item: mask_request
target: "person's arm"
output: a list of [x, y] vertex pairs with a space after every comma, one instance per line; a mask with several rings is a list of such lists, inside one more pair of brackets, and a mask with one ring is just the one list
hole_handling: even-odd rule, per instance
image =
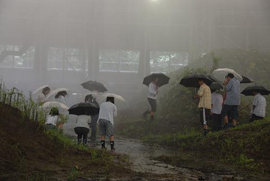
[[225, 90], [228, 92], [230, 92], [232, 89], [233, 85], [232, 81], [228, 81], [230, 82], [225, 86]]
[[201, 86], [199, 90], [198, 91], [197, 95], [200, 97], [202, 97], [204, 95], [204, 91], [205, 91], [203, 87]]

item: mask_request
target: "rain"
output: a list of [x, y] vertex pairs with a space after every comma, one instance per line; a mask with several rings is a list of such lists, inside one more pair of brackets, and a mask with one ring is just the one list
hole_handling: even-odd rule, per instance
[[[270, 178], [270, 159], [266, 150], [270, 148], [269, 126], [270, 120], [270, 84], [268, 80], [270, 67], [270, 0], [0, 0], [0, 112], [0, 156], [0, 180], [47, 180], [51, 178], [58, 180], [99, 179], [122, 180], [254, 180]], [[48, 153], [53, 149], [62, 153], [54, 158]], [[41, 154], [32, 156], [26, 151], [32, 149]], [[25, 165], [21, 165], [21, 159], [34, 160], [32, 165], [27, 160]], [[38, 167], [48, 157], [54, 164], [45, 161], [42, 169]], [[15, 133], [14, 137], [9, 136], [9, 130]], [[62, 166], [56, 161], [64, 160]], [[96, 163], [100, 166], [89, 168]], [[21, 121], [26, 123], [20, 128]], [[16, 160], [10, 159], [16, 154]], [[16, 176], [11, 171], [15, 168]], [[50, 178], [48, 172], [54, 173]], [[36, 137], [31, 142], [30, 137]]]

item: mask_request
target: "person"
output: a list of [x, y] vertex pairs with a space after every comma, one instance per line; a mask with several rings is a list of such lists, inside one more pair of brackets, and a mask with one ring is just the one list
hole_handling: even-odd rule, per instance
[[238, 113], [238, 106], [239, 106], [241, 101], [240, 98], [240, 81], [236, 79], [232, 73], [230, 73], [224, 78], [226, 78], [223, 84], [224, 84], [226, 92], [226, 96], [223, 107], [221, 113], [221, 117], [223, 121], [224, 119], [224, 129], [228, 129], [229, 127], [229, 120], [228, 122], [229, 117], [230, 117], [232, 121], [231, 124], [232, 127], [235, 127], [237, 123]]
[[51, 109], [48, 116], [47, 117], [45, 123], [45, 128], [46, 130], [55, 129], [56, 131], [57, 127], [57, 124], [61, 121], [59, 116], [59, 112], [58, 108], [54, 107], [56, 108], [51, 108]]
[[118, 116], [117, 115], [117, 108], [114, 104], [114, 97], [107, 97], [106, 102], [102, 103], [100, 106], [100, 110], [98, 120], [99, 128], [99, 132], [101, 136], [101, 147], [102, 149], [106, 149], [105, 144], [105, 136], [108, 136], [110, 141], [111, 148], [111, 152], [115, 150], [114, 145], [114, 117]]
[[48, 87], [44, 87], [46, 88], [43, 88], [42, 92], [38, 95], [37, 100], [38, 104], [41, 106], [46, 102], [46, 98], [47, 96], [50, 92], [50, 88]]
[[86, 115], [79, 115], [76, 120], [76, 125], [74, 129], [74, 130], [77, 135], [78, 144], [80, 144], [83, 138], [83, 143], [84, 145], [87, 144], [87, 139], [89, 131], [89, 125], [91, 121], [91, 117]]
[[203, 128], [203, 133], [205, 136], [208, 132], [208, 121], [210, 116], [211, 102], [211, 91], [209, 87], [205, 84], [203, 79], [199, 79], [198, 82], [198, 83], [200, 86], [199, 90], [198, 91], [197, 95], [194, 96], [194, 98], [200, 98], [200, 101], [198, 107], [200, 110], [200, 120], [202, 124]]
[[[90, 138], [92, 142], [95, 142], [96, 140], [97, 124], [98, 119], [99, 115], [100, 114], [94, 114], [96, 115], [91, 115], [91, 125], [90, 123], [91, 130], [91, 134]], [[94, 103], [94, 104], [99, 106], [99, 105], [96, 100], [92, 95], [91, 93], [89, 96], [88, 94], [85, 98], [85, 102], [89, 102]]]
[[251, 117], [249, 122], [252, 122], [256, 120], [260, 120], [264, 118], [265, 117], [266, 101], [266, 100], [259, 92], [255, 91], [253, 93], [254, 97], [253, 101], [253, 105], [251, 113]]
[[218, 91], [212, 90], [210, 91], [213, 92], [211, 98], [212, 105], [210, 106], [212, 107], [211, 110], [212, 117], [213, 123], [213, 131], [217, 131], [221, 130], [222, 126], [221, 112], [222, 108], [223, 100], [223, 96], [220, 94], [216, 92]]
[[55, 99], [56, 101], [61, 103], [66, 104], [66, 100], [65, 97], [67, 96], [67, 92], [65, 91], [61, 91], [57, 93], [55, 97]]
[[143, 116], [146, 120], [146, 116], [149, 114], [151, 115], [150, 118], [150, 120], [154, 120], [154, 115], [157, 109], [157, 105], [156, 101], [158, 92], [158, 88], [157, 83], [158, 83], [158, 79], [157, 77], [153, 77], [152, 81], [149, 85], [148, 90], [148, 101], [150, 105], [150, 109], [146, 110], [143, 114]]

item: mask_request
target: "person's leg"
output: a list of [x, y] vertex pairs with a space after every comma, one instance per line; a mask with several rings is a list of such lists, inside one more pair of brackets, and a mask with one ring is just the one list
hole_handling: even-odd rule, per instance
[[142, 114], [145, 119], [146, 119], [146, 116], [151, 113], [152, 109], [151, 106], [152, 108], [151, 103], [151, 99], [149, 98], [147, 99], [150, 107], [150, 109], [148, 109]]
[[213, 125], [213, 129], [214, 133], [216, 131], [218, 131], [218, 115], [213, 113], [212, 116]]
[[109, 138], [111, 147], [111, 151], [114, 151], [115, 150], [114, 145], [114, 130], [112, 129], [114, 129], [112, 124], [109, 120], [107, 123], [106, 131], [107, 135]]
[[221, 120], [223, 121], [224, 125], [224, 129], [227, 129], [228, 127], [228, 118], [229, 120], [228, 116], [230, 116], [228, 114], [230, 110], [230, 106], [226, 105], [223, 105], [223, 107], [221, 113]]
[[202, 126], [203, 130], [203, 134], [206, 135], [208, 131], [207, 120], [206, 116], [206, 112], [205, 108], [200, 108], [200, 119]]
[[232, 127], [235, 127], [237, 125], [238, 111], [238, 106], [232, 106], [231, 113], [232, 123]]
[[151, 99], [151, 115], [150, 120], [153, 121], [154, 120], [154, 116], [157, 108], [157, 104], [155, 99]]
[[77, 141], [79, 145], [81, 142], [82, 137], [81, 130], [79, 127], [75, 127], [77, 128], [74, 128], [74, 130], [77, 135]]
[[218, 114], [217, 117], [217, 131], [220, 131], [222, 128], [222, 121], [221, 114]]
[[87, 139], [89, 131], [89, 129], [87, 128], [83, 128], [83, 144], [87, 144]]
[[106, 120], [100, 120], [99, 123], [99, 132], [101, 136], [101, 149], [106, 149], [105, 144], [105, 138], [106, 132], [106, 128], [104, 124], [104, 121]]

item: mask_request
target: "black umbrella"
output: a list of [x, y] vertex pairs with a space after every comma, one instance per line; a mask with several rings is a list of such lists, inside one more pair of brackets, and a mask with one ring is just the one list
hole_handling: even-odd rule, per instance
[[149, 86], [150, 83], [156, 78], [158, 78], [157, 86], [160, 87], [164, 85], [169, 83], [170, 78], [167, 76], [161, 73], [154, 73], [150, 75], [149, 75], [144, 78], [143, 83], [144, 85]]
[[84, 88], [91, 91], [95, 91], [104, 92], [108, 91], [103, 84], [96, 81], [88, 81], [86, 82], [85, 82], [81, 84], [83, 87]]
[[245, 95], [246, 96], [253, 96], [253, 92], [257, 92], [263, 95], [269, 95], [270, 93], [270, 91], [265, 88], [262, 86], [248, 86], [248, 87], [244, 89], [241, 93]]
[[219, 90], [223, 89], [223, 87], [221, 83], [217, 82], [213, 82], [210, 86], [210, 89], [213, 90]]
[[193, 87], [197, 88], [199, 87], [198, 80], [202, 79], [206, 85], [210, 86], [212, 82], [216, 82], [216, 80], [214, 80], [211, 76], [202, 74], [191, 74], [193, 75], [189, 75], [181, 79], [180, 84], [186, 87]]
[[251, 83], [255, 81], [253, 80], [252, 79], [247, 77], [243, 75], [241, 75], [243, 79], [242, 80], [240, 83], [242, 84], [243, 83]]
[[80, 115], [94, 115], [99, 113], [99, 105], [91, 102], [81, 102], [83, 103], [79, 103], [74, 105], [70, 108], [69, 109], [69, 114]]

